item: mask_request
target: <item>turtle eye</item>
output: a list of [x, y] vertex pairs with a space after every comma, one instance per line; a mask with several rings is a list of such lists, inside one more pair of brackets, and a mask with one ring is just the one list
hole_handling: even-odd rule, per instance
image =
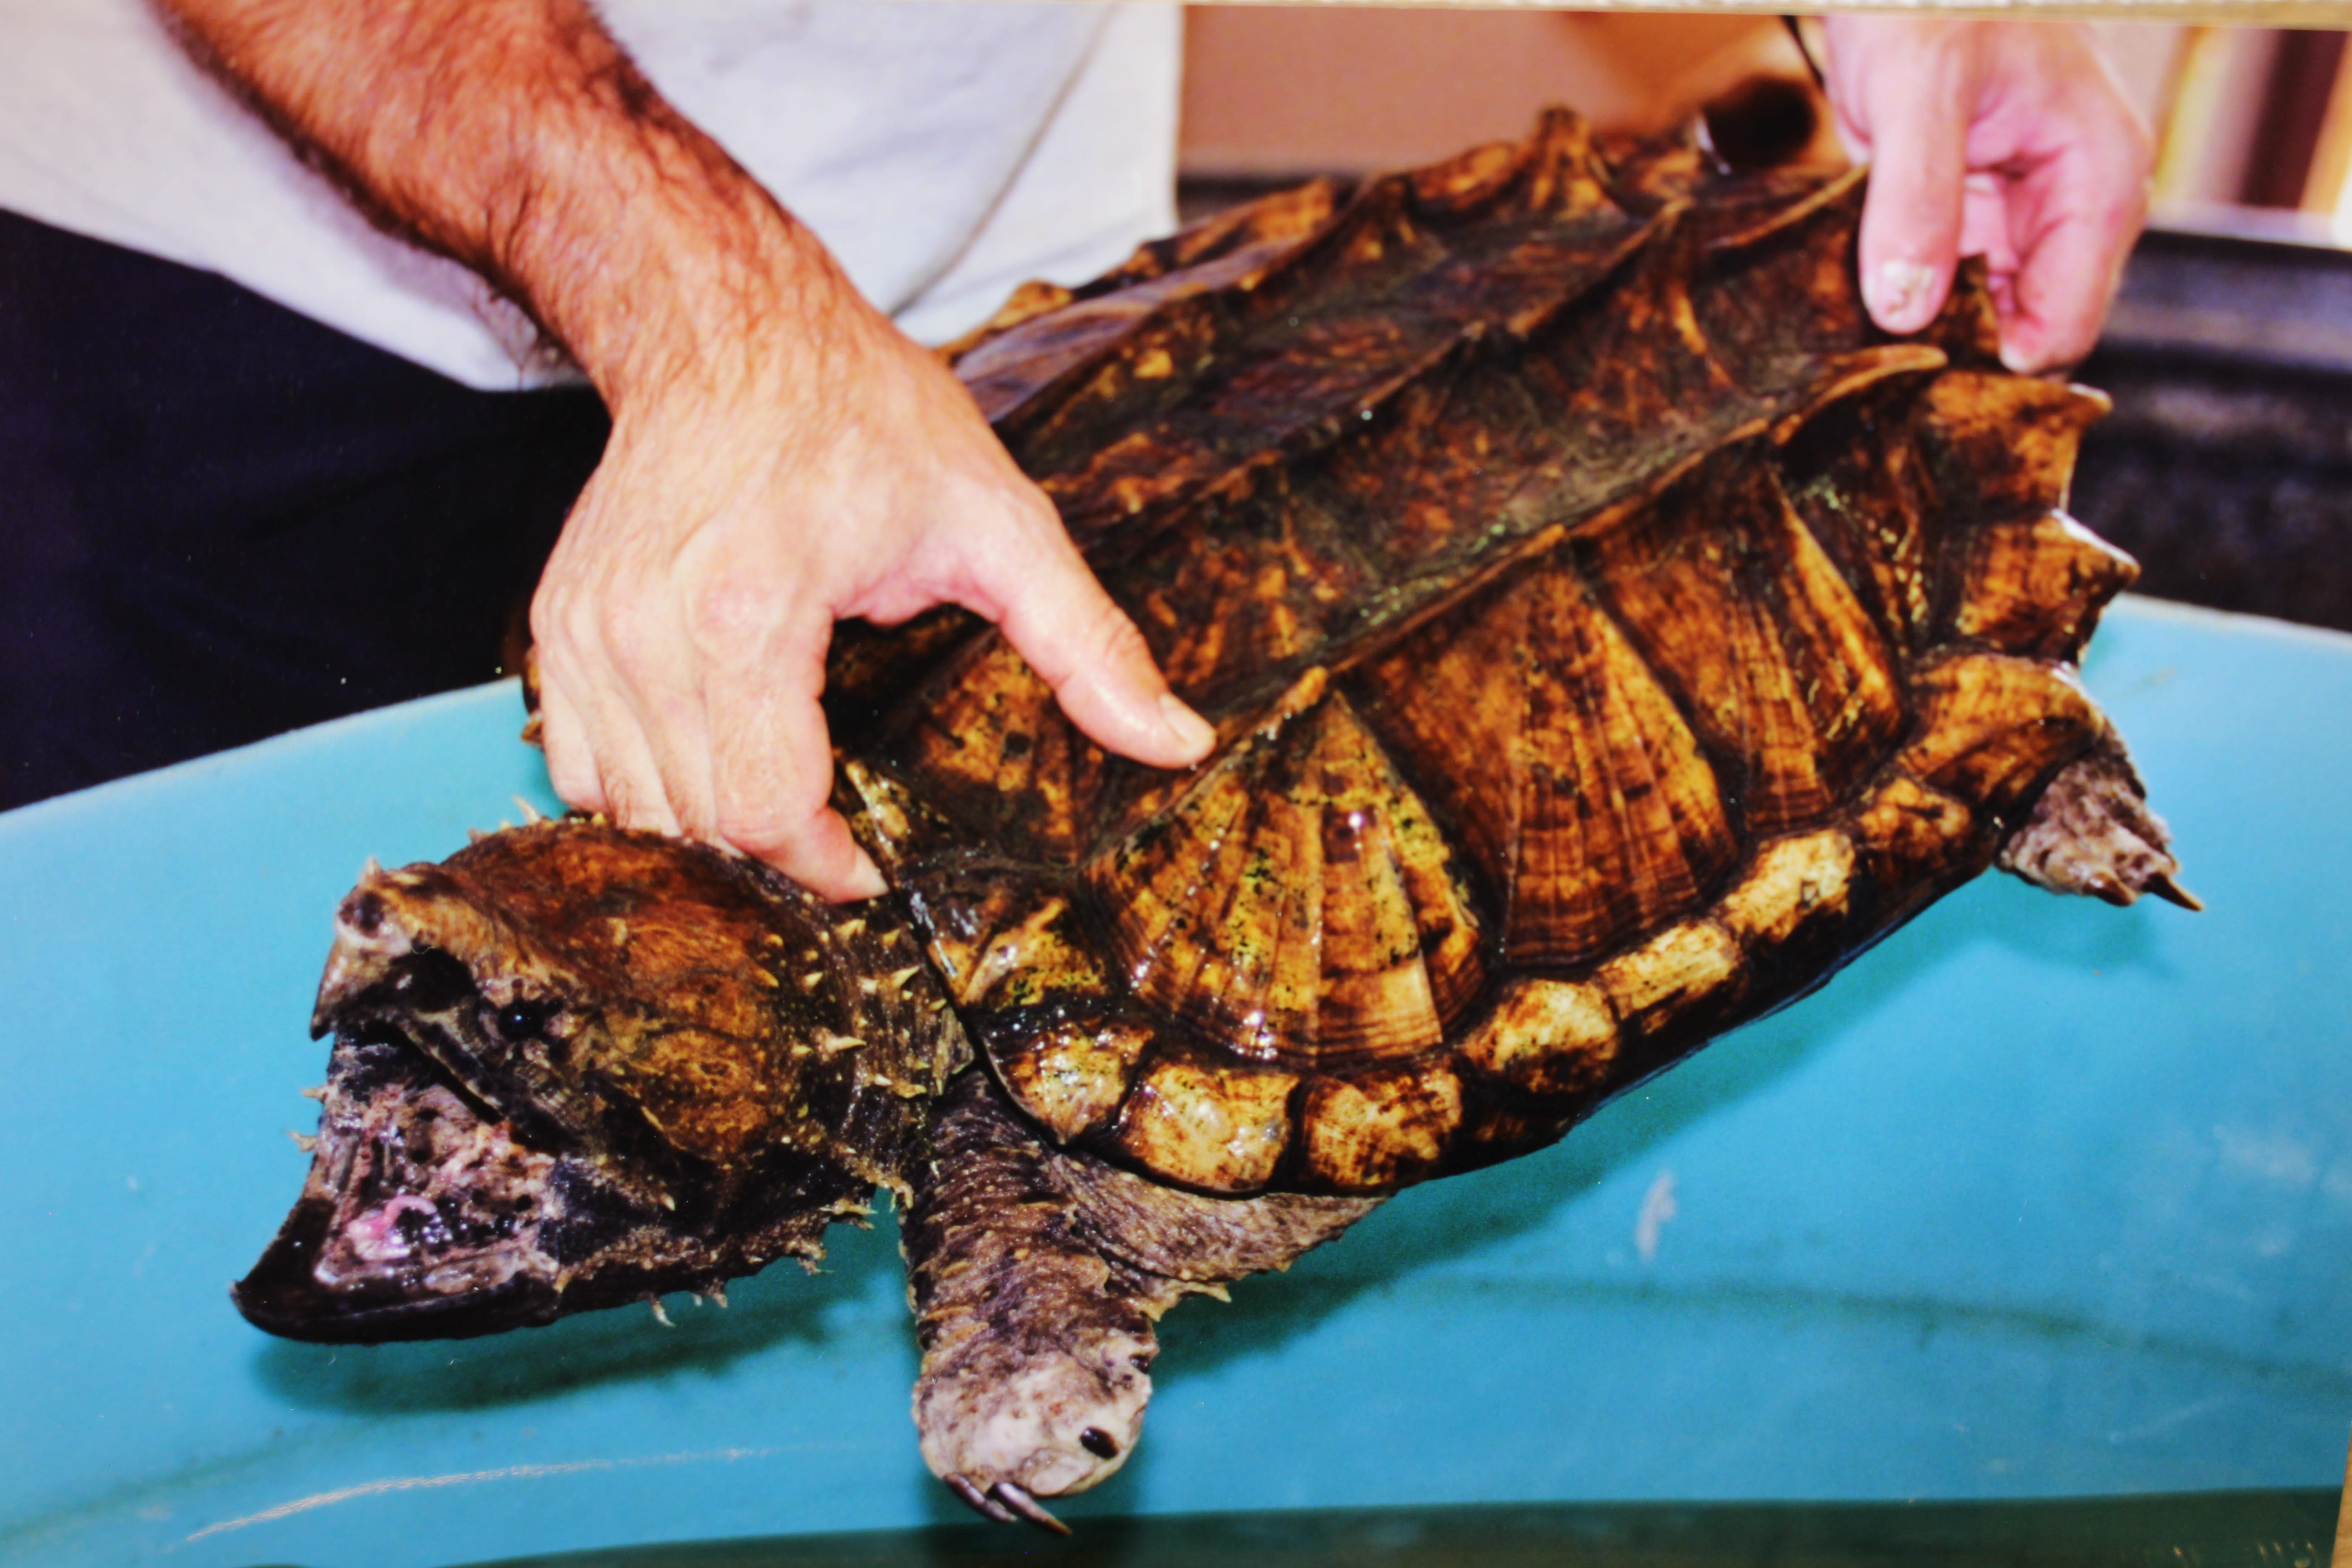
[[500, 1010], [495, 1023], [501, 1037], [510, 1043], [518, 1043], [541, 1035], [551, 1011], [542, 1004], [526, 1001], [515, 1001]]

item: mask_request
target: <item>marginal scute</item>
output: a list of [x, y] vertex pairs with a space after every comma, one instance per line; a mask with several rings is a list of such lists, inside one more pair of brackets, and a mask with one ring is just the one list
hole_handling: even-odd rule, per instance
[[2002, 655], [1964, 654], [1930, 664], [1914, 679], [1914, 700], [1920, 715], [1916, 736], [1895, 759], [1905, 772], [2005, 821], [2036, 787], [2092, 744], [2105, 723], [2066, 667]]
[[2137, 577], [2138, 563], [2063, 512], [2052, 510], [2032, 517], [1996, 521], [1969, 531], [1957, 540], [1956, 601], [1950, 626], [1955, 636], [2031, 658], [2074, 660], [2079, 656], [2105, 605]]
[[1491, 1013], [1464, 1038], [1457, 1058], [1465, 1067], [1501, 1078], [1526, 1092], [1546, 1097], [1589, 1093], [1604, 1084], [1615, 1060], [1619, 1028], [1605, 991], [1595, 984], [1523, 976], [1509, 983]]
[[1154, 1038], [1151, 1031], [1129, 1018], [1104, 1020], [1055, 1019], [1042, 1024], [1020, 1039], [1016, 1048], [991, 1050], [991, 1055], [1008, 1093], [1021, 1109], [1045, 1128], [1058, 1142], [1068, 1143], [1108, 1123], [1129, 1090], [1135, 1064]]
[[1921, 441], [1943, 505], [1958, 519], [2001, 520], [2063, 510], [2083, 431], [2111, 409], [2110, 399], [2088, 388], [1996, 373], [1954, 370], [1935, 380], [1918, 414]]
[[[1861, 802], [1853, 820], [1852, 834], [1860, 864], [1876, 888], [1891, 892], [1901, 908], [1907, 891], [1916, 889], [1920, 902], [1939, 893], [1956, 876], [1975, 874], [1992, 853], [1989, 821], [1961, 801], [1899, 770], [1890, 770]], [[1897, 910], [1881, 910], [1880, 919], [1889, 919]]]
[[1451, 1072], [1440, 1068], [1418, 1071], [1316, 1078], [1305, 1088], [1300, 1154], [1307, 1186], [1341, 1193], [1385, 1192], [1432, 1173], [1441, 1161], [1464, 1113], [1461, 1085]]
[[1117, 1151], [1161, 1176], [1211, 1193], [1243, 1194], [1264, 1190], [1278, 1168], [1291, 1133], [1290, 1100], [1300, 1080], [1295, 1073], [1243, 1064], [1213, 1064], [1184, 1056], [1170, 1056], [1154, 1062], [1127, 1100], [1111, 1139]]
[[1801, 928], [1815, 921], [1842, 919], [1848, 911], [1855, 847], [1844, 832], [1831, 828], [1769, 842], [1758, 848], [1749, 870], [1718, 904], [1717, 917], [1742, 944], [1749, 947], [1783, 945], [1794, 941]]
[[1629, 1034], [1650, 1037], [1689, 1023], [1694, 1015], [1710, 1020], [1735, 1001], [1744, 985], [1743, 954], [1728, 930], [1711, 921], [1693, 921], [1672, 927], [1645, 942], [1599, 965], [1593, 974]]

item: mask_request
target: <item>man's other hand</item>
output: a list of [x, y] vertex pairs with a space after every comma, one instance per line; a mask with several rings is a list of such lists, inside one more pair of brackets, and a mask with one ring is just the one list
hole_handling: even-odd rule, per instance
[[1860, 261], [1864, 299], [1875, 321], [1892, 333], [1918, 331], [1941, 309], [1960, 256], [1988, 257], [2000, 323], [2002, 359], [2015, 371], [2036, 372], [2080, 360], [2093, 346], [2146, 211], [2152, 152], [2150, 138], [2080, 26], [2056, 23], [1927, 21], [1903, 17], [1840, 16], [1827, 21], [1828, 83], [1842, 134], [1873, 170], [1862, 227]]

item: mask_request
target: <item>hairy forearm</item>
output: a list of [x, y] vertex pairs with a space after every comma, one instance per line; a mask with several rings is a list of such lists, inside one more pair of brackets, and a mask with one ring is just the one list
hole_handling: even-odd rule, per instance
[[584, 369], [614, 413], [613, 434], [542, 574], [531, 608], [550, 779], [565, 801], [640, 828], [688, 833], [751, 853], [832, 898], [869, 898], [884, 885], [831, 801], [834, 761], [819, 693], [834, 622], [853, 616], [890, 623], [949, 601], [996, 619], [1087, 735], [1119, 753], [1167, 767], [1197, 763], [1214, 734], [1166, 689], [1139, 631], [1094, 581], [1045, 494], [1021, 473], [961, 384], [856, 293], [815, 239], [646, 84], [583, 0], [156, 0], [178, 16], [191, 47], [387, 226], [472, 267], [519, 300]]
[[716, 372], [747, 351], [755, 326], [789, 323], [809, 347], [819, 347], [827, 320], [855, 297], [822, 247], [718, 146], [659, 97], [583, 0], [164, 0], [190, 47], [384, 227], [467, 265], [520, 302], [615, 403], [674, 381], [688, 366]]

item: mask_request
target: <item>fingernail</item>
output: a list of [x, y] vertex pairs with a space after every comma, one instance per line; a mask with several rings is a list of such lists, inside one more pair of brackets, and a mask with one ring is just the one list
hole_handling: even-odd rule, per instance
[[1215, 731], [1209, 722], [1171, 691], [1162, 695], [1160, 700], [1161, 717], [1166, 727], [1177, 739], [1186, 752], [1195, 759], [1206, 753], [1215, 742]]
[[1926, 303], [1937, 279], [1935, 270], [1922, 263], [1903, 259], [1884, 261], [1864, 283], [1866, 299], [1871, 313], [1885, 330], [1908, 332], [1927, 324]]
[[2022, 374], [2032, 374], [2043, 368], [2035, 357], [2011, 342], [2002, 341], [1999, 353], [2002, 364], [2012, 373]]
[[860, 853], [856, 867], [846, 879], [846, 890], [841, 901], [859, 901], [878, 897], [887, 891], [887, 884], [869, 856]]

